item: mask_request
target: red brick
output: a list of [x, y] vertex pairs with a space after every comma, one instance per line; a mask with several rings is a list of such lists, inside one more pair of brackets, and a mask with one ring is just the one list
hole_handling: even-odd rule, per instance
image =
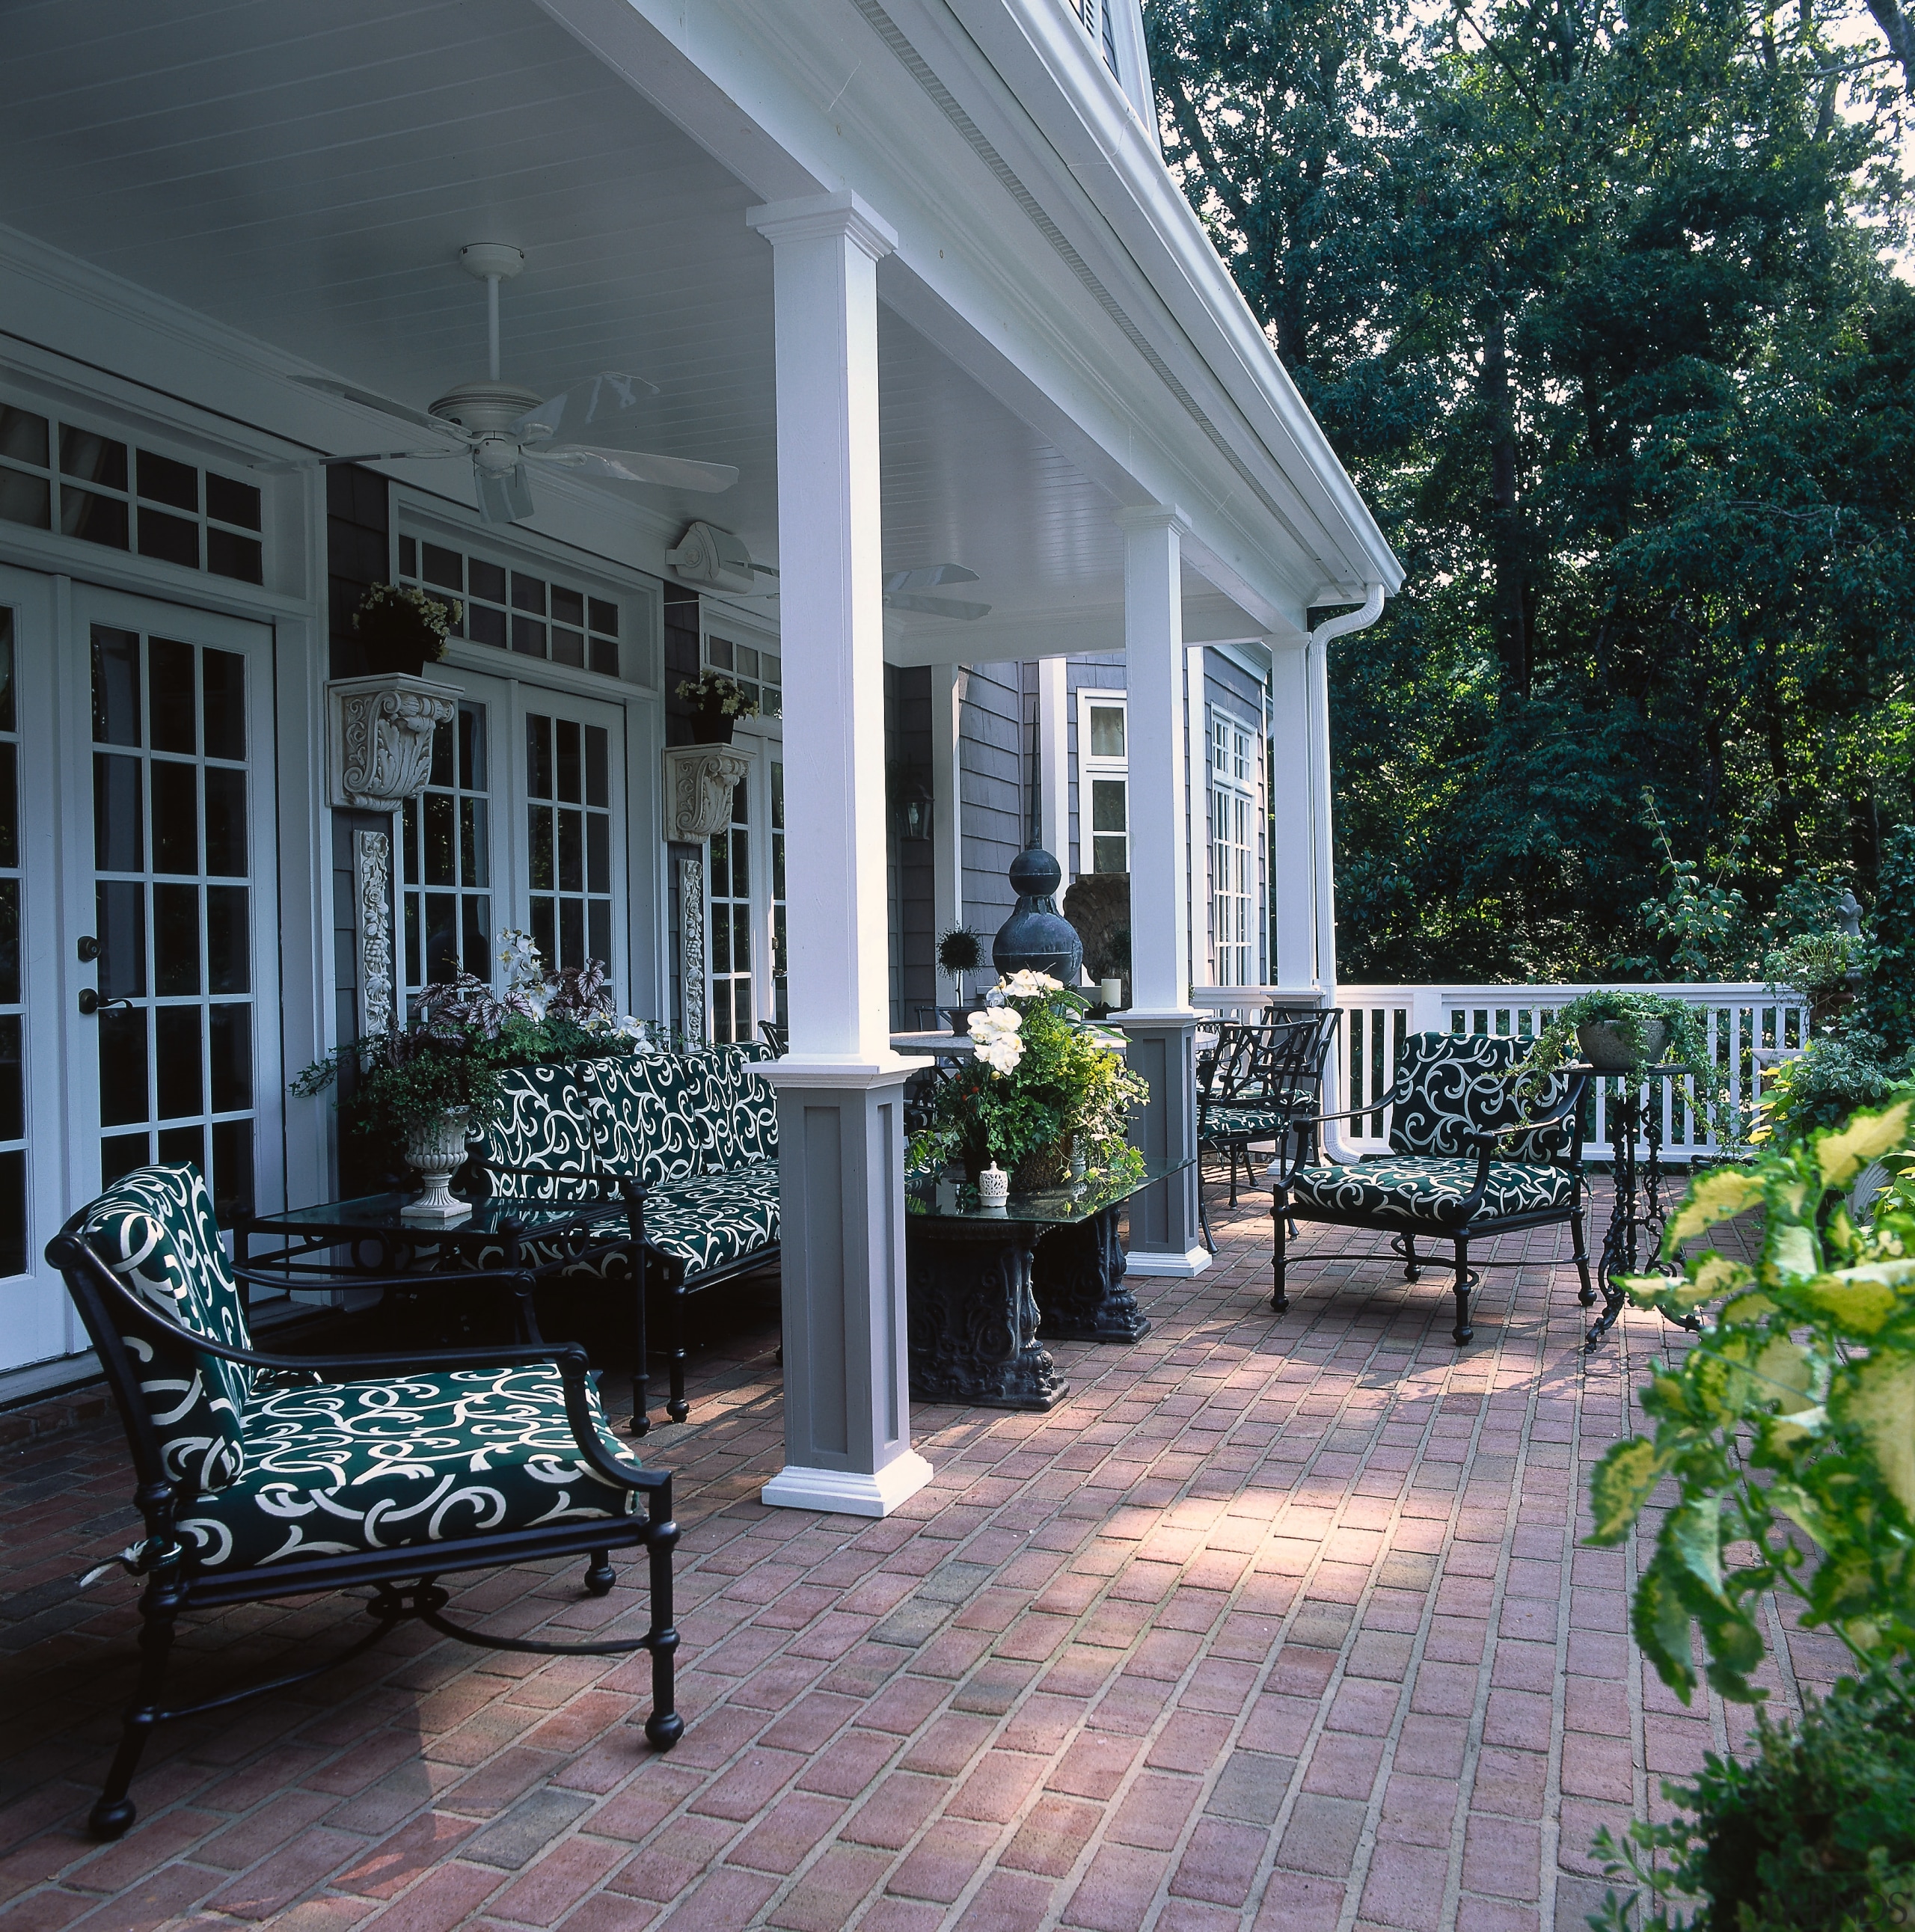
[[994, 1826], [956, 1820], [941, 1820], [931, 1827], [890, 1877], [885, 1889], [893, 1894], [947, 1904], [955, 1900], [984, 1862], [997, 1834]]
[[857, 1907], [883, 1881], [889, 1861], [881, 1852], [835, 1844], [806, 1872], [764, 1922], [794, 1932], [840, 1932]]
[[1139, 1932], [1151, 1908], [1167, 1870], [1169, 1860], [1163, 1855], [1106, 1844], [1093, 1854], [1088, 1871], [1073, 1894], [1062, 1915], [1062, 1923], [1067, 1927], [1085, 1928], [1085, 1932]]

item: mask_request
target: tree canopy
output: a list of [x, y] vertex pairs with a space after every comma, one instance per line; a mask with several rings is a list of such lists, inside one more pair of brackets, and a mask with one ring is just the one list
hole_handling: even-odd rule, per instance
[[1351, 0], [1148, 0], [1145, 15], [1167, 158], [1301, 391], [1376, 512], [1409, 576], [1379, 625], [1333, 647], [1340, 974], [1348, 980], [1661, 976], [1674, 941], [1642, 914], [1680, 866], [1733, 905], [1709, 962], [1718, 974], [1750, 970], [1766, 923], [1809, 882], [1847, 881], [1868, 903], [1890, 828], [1915, 814], [1909, 767], [1915, 736], [1915, 292], [1895, 271], [1904, 232], [1898, 149], [1915, 76], [1915, 33], [1894, 0], [1807, 0], [1766, 12], [1729, 0], [1459, 0], [1394, 11]]

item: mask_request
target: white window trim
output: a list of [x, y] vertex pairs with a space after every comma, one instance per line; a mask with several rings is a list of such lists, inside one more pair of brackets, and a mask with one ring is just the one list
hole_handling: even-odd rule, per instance
[[[1205, 706], [1205, 732], [1208, 844], [1207, 918], [1211, 976], [1217, 984], [1255, 984], [1261, 952], [1257, 935], [1261, 892], [1261, 815], [1259, 812], [1260, 729], [1228, 707], [1212, 704]], [[1247, 808], [1244, 845], [1244, 889], [1241, 896], [1246, 901], [1246, 938], [1226, 942], [1234, 950], [1241, 946], [1246, 953], [1241, 979], [1226, 979], [1220, 956], [1225, 944], [1217, 927], [1220, 892], [1218, 871], [1220, 795], [1243, 801]], [[1228, 769], [1220, 764], [1217, 736], [1220, 727], [1243, 741], [1247, 773], [1240, 778], [1235, 771], [1235, 748], [1232, 746]]]
[[[1123, 778], [1126, 786], [1126, 862], [1128, 868], [1131, 831], [1129, 824], [1127, 691], [1122, 689], [1081, 688], [1076, 692], [1077, 846], [1076, 876], [1083, 876], [1094, 871], [1094, 833], [1091, 826], [1091, 781], [1096, 777]], [[1126, 754], [1121, 759], [1097, 756], [1092, 752], [1090, 714], [1093, 706], [1118, 708], [1124, 712]]]

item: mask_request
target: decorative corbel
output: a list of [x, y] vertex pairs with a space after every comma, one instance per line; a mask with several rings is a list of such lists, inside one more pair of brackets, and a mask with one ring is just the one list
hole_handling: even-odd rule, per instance
[[334, 680], [326, 686], [329, 716], [331, 802], [336, 808], [393, 812], [422, 791], [430, 777], [433, 730], [457, 716], [458, 692], [446, 684], [402, 674]]

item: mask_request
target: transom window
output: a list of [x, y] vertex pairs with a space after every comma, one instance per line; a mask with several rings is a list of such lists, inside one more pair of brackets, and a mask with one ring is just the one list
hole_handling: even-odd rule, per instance
[[257, 585], [263, 581], [263, 498], [259, 488], [80, 426], [0, 404], [0, 519]]
[[630, 660], [638, 654], [622, 649], [620, 603], [555, 578], [529, 572], [445, 545], [402, 534], [398, 543], [400, 579], [427, 590], [449, 592], [464, 604], [463, 617], [454, 632], [473, 642], [614, 677], [638, 678], [642, 668]]
[[782, 716], [782, 662], [776, 652], [766, 648], [738, 644], [720, 637], [707, 635], [703, 642], [704, 665], [734, 679], [767, 718]]

